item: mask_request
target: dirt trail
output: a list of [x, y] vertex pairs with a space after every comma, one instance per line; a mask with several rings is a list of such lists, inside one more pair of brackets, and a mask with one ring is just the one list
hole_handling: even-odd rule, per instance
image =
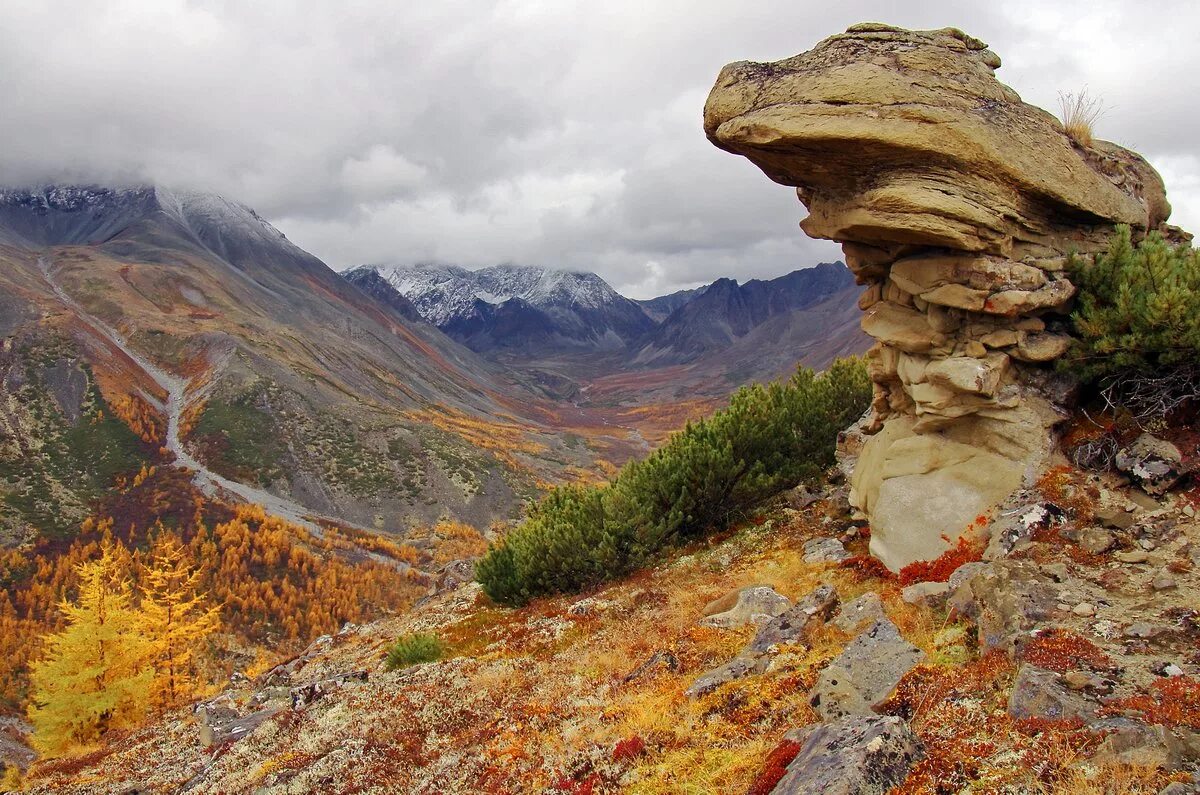
[[[313, 512], [294, 502], [249, 485], [230, 480], [209, 469], [185, 449], [180, 433], [181, 418], [189, 403], [187, 392], [190, 382], [159, 367], [132, 349], [120, 333], [89, 313], [64, 291], [54, 278], [48, 259], [39, 256], [38, 264], [44, 278], [59, 299], [77, 314], [81, 320], [123, 352], [168, 395], [164, 409], [168, 419], [165, 445], [175, 456], [176, 464], [195, 472], [195, 484], [210, 496], [217, 496], [221, 491], [232, 495], [245, 502], [261, 505], [265, 511], [304, 527], [319, 537], [324, 533], [321, 527], [309, 518]], [[329, 521], [345, 524], [333, 519]]]

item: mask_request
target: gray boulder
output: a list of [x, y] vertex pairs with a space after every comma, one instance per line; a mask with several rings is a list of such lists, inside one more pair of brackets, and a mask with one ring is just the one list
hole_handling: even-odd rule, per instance
[[737, 591], [732, 606], [725, 610], [702, 618], [699, 623], [704, 626], [723, 628], [729, 628], [750, 623], [763, 624], [791, 608], [791, 601], [768, 586], [750, 586]]
[[875, 592], [868, 592], [841, 606], [833, 620], [834, 625], [846, 633], [852, 634], [865, 626], [887, 618], [879, 594]]
[[804, 545], [804, 562], [809, 563], [839, 563], [849, 559], [851, 555], [840, 541], [834, 538], [820, 538], [808, 541]]
[[852, 715], [870, 715], [890, 697], [901, 678], [925, 659], [924, 652], [903, 639], [893, 623], [885, 619], [876, 622], [852, 641], [820, 674], [810, 697], [811, 704], [827, 721]]
[[1070, 689], [1057, 673], [1025, 664], [1019, 669], [1008, 704], [1008, 713], [1015, 719], [1036, 718], [1055, 720], [1078, 720], [1086, 723], [1096, 718], [1097, 702], [1077, 691]]
[[924, 757], [924, 749], [919, 739], [900, 718], [879, 716], [860, 716], [802, 728], [789, 733], [787, 737], [801, 744], [800, 750], [787, 768], [787, 772], [772, 791], [773, 795], [882, 795], [903, 782], [913, 764]]
[[1174, 444], [1158, 438], [1144, 432], [1132, 443], [1118, 452], [1115, 459], [1116, 468], [1127, 475], [1141, 486], [1148, 494], [1156, 496], [1164, 493], [1179, 480], [1183, 474], [1181, 470], [1182, 454]]
[[773, 645], [796, 642], [803, 639], [811, 627], [825, 623], [833, 613], [839, 602], [836, 590], [831, 585], [823, 584], [815, 589], [797, 604], [779, 615], [762, 627], [746, 649], [749, 654], [763, 654]]

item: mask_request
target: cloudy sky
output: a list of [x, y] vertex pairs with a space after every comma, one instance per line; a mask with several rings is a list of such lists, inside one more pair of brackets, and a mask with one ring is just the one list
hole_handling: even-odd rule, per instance
[[0, 0], [0, 178], [11, 185], [59, 180], [146, 181], [216, 190], [253, 206], [301, 245], [339, 269], [364, 262], [446, 261], [475, 267], [504, 261], [595, 270], [627, 294], [642, 298], [727, 275], [741, 279], [774, 276], [839, 255], [835, 245], [806, 239], [796, 226], [803, 213], [792, 190], [770, 182], [746, 161], [712, 148], [700, 130], [703, 101], [721, 65], [734, 60], [774, 60], [798, 53], [856, 21], [875, 20], [922, 28], [957, 26], [988, 42], [1006, 63], [998, 75], [1030, 102], [1057, 110], [1057, 92], [1087, 88], [1107, 103], [1097, 134], [1140, 150], [1164, 173], [1178, 224], [1200, 231], [1200, 48], [1193, 46], [1200, 15], [1199, 3], [1032, 0], [917, 2], [666, 0], [501, 0], [413, 2], [187, 2], [183, 0], [40, 2]]

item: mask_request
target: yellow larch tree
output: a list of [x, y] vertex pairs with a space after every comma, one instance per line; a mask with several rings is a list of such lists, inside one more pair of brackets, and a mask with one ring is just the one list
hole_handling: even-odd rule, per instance
[[141, 630], [150, 645], [155, 673], [152, 689], [152, 701], [159, 710], [166, 709], [193, 695], [196, 691], [195, 654], [206, 637], [219, 628], [219, 612], [217, 607], [209, 606], [206, 595], [200, 590], [201, 569], [193, 564], [187, 550], [173, 534], [160, 533], [151, 551], [141, 587], [142, 596], [140, 608]]
[[31, 666], [32, 695], [29, 716], [34, 729], [34, 745], [43, 755], [54, 756], [95, 741], [107, 730], [134, 724], [145, 712], [146, 696], [154, 674], [145, 640], [139, 630], [140, 619], [132, 604], [132, 587], [126, 571], [119, 563], [129, 555], [107, 538], [101, 546], [99, 558], [78, 565], [78, 595], [75, 601], [65, 600], [58, 605], [66, 625], [60, 632], [45, 637], [43, 657]]

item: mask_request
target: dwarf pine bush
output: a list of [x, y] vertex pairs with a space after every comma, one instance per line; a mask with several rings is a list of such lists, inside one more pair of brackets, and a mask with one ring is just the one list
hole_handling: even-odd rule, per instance
[[1156, 231], [1134, 246], [1129, 228], [1122, 225], [1114, 235], [1108, 250], [1089, 266], [1075, 264], [1072, 276], [1079, 288], [1078, 304], [1072, 318], [1079, 341], [1067, 359], [1067, 365], [1086, 381], [1098, 385], [1109, 403], [1125, 406], [1141, 416], [1168, 411], [1182, 401], [1198, 396], [1200, 368], [1200, 252], [1186, 245], [1171, 245]]
[[424, 633], [415, 633], [400, 637], [389, 649], [385, 661], [385, 666], [388, 671], [405, 668], [416, 664], [435, 661], [441, 658], [446, 652], [445, 644], [435, 635]]
[[600, 487], [566, 486], [557, 488], [530, 510], [525, 520], [478, 562], [475, 575], [491, 599], [504, 604], [520, 604], [537, 595], [578, 590], [631, 572], [663, 549], [731, 525], [764, 500], [803, 481], [815, 479], [832, 464], [837, 434], [861, 415], [870, 402], [871, 386], [864, 363], [856, 359], [841, 359], [822, 375], [802, 367], [789, 382], [745, 387], [737, 392], [726, 409], [688, 425], [647, 458], [627, 464], [610, 484]]

